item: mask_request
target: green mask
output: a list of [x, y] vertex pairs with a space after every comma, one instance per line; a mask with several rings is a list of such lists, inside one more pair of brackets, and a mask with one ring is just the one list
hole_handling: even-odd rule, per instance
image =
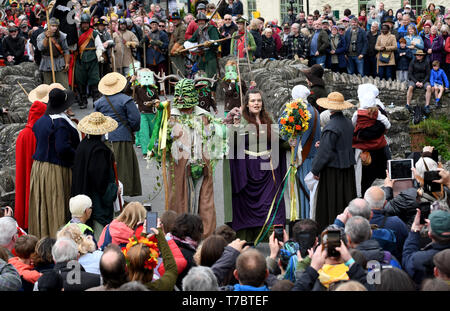
[[189, 79], [182, 79], [175, 85], [174, 98], [174, 107], [179, 109], [188, 108], [192, 108], [198, 104], [198, 92], [195, 87], [193, 80]]
[[236, 72], [236, 67], [231, 65], [232, 66], [225, 66], [225, 80], [231, 81], [232, 80], [236, 80], [238, 79], [237, 70]]

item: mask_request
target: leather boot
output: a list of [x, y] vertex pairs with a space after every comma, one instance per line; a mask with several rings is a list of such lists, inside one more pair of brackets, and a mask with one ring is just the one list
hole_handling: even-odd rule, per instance
[[86, 87], [85, 85], [80, 85], [78, 89], [79, 91], [80, 100], [79, 105], [80, 109], [86, 109], [87, 107], [88, 102], [87, 98], [87, 94]]
[[98, 86], [96, 85], [92, 85], [91, 87], [90, 85], [91, 94], [93, 101], [94, 102], [98, 100], [102, 95], [98, 90]]

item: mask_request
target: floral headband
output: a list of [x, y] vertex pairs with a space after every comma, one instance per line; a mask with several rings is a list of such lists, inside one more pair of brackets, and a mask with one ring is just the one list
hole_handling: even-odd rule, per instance
[[149, 270], [153, 270], [157, 265], [158, 263], [159, 251], [158, 249], [156, 236], [153, 235], [152, 237], [148, 238], [144, 236], [142, 236], [138, 238], [134, 235], [131, 239], [130, 237], [127, 246], [122, 248], [122, 252], [126, 258], [127, 264], [129, 264], [129, 260], [128, 259], [127, 254], [131, 247], [138, 244], [144, 244], [149, 247], [150, 251], [150, 256], [146, 261], [144, 267], [145, 268]]

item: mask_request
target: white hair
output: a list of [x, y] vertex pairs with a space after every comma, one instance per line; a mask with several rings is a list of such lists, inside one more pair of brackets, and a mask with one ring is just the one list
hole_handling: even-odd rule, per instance
[[0, 246], [6, 246], [10, 243], [14, 236], [17, 232], [17, 226], [18, 226], [14, 218], [6, 216], [7, 217], [4, 217], [0, 218]]
[[81, 195], [83, 194], [70, 198], [69, 202], [69, 206], [72, 217], [82, 217], [86, 209], [91, 208], [92, 206], [92, 200], [86, 195]]
[[203, 266], [198, 266], [190, 269], [187, 275], [182, 279], [182, 285], [183, 291], [218, 291], [218, 281], [211, 268]]
[[[386, 195], [384, 191], [380, 188], [375, 186], [373, 186], [369, 188], [365, 191], [364, 198], [368, 203], [370, 208], [373, 209], [382, 209], [384, 206], [386, 199]], [[375, 189], [380, 189], [381, 192], [379, 193], [383, 193], [382, 197], [378, 200], [377, 200], [373, 197], [373, 193]]]
[[346, 234], [354, 244], [359, 244], [365, 241], [370, 239], [371, 235], [371, 228], [370, 224], [368, 220], [360, 216], [352, 216], [347, 222], [345, 226], [345, 232]]
[[64, 237], [58, 239], [52, 248], [52, 255], [55, 262], [55, 263], [68, 262], [66, 261], [77, 260], [78, 258], [78, 246], [72, 239]]

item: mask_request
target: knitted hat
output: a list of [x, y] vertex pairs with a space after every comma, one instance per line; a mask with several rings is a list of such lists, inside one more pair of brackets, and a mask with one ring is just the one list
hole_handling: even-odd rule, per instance
[[69, 199], [69, 206], [72, 217], [82, 217], [86, 209], [91, 208], [92, 206], [92, 201], [88, 196], [84, 195], [78, 195]]
[[448, 211], [439, 210], [432, 212], [429, 217], [431, 229], [432, 233], [440, 237], [445, 238], [450, 238], [450, 212]]
[[118, 123], [110, 117], [106, 116], [99, 112], [94, 112], [89, 115], [83, 118], [78, 124], [78, 130], [86, 134], [95, 135], [103, 135], [110, 132], [114, 131], [118, 127]]

